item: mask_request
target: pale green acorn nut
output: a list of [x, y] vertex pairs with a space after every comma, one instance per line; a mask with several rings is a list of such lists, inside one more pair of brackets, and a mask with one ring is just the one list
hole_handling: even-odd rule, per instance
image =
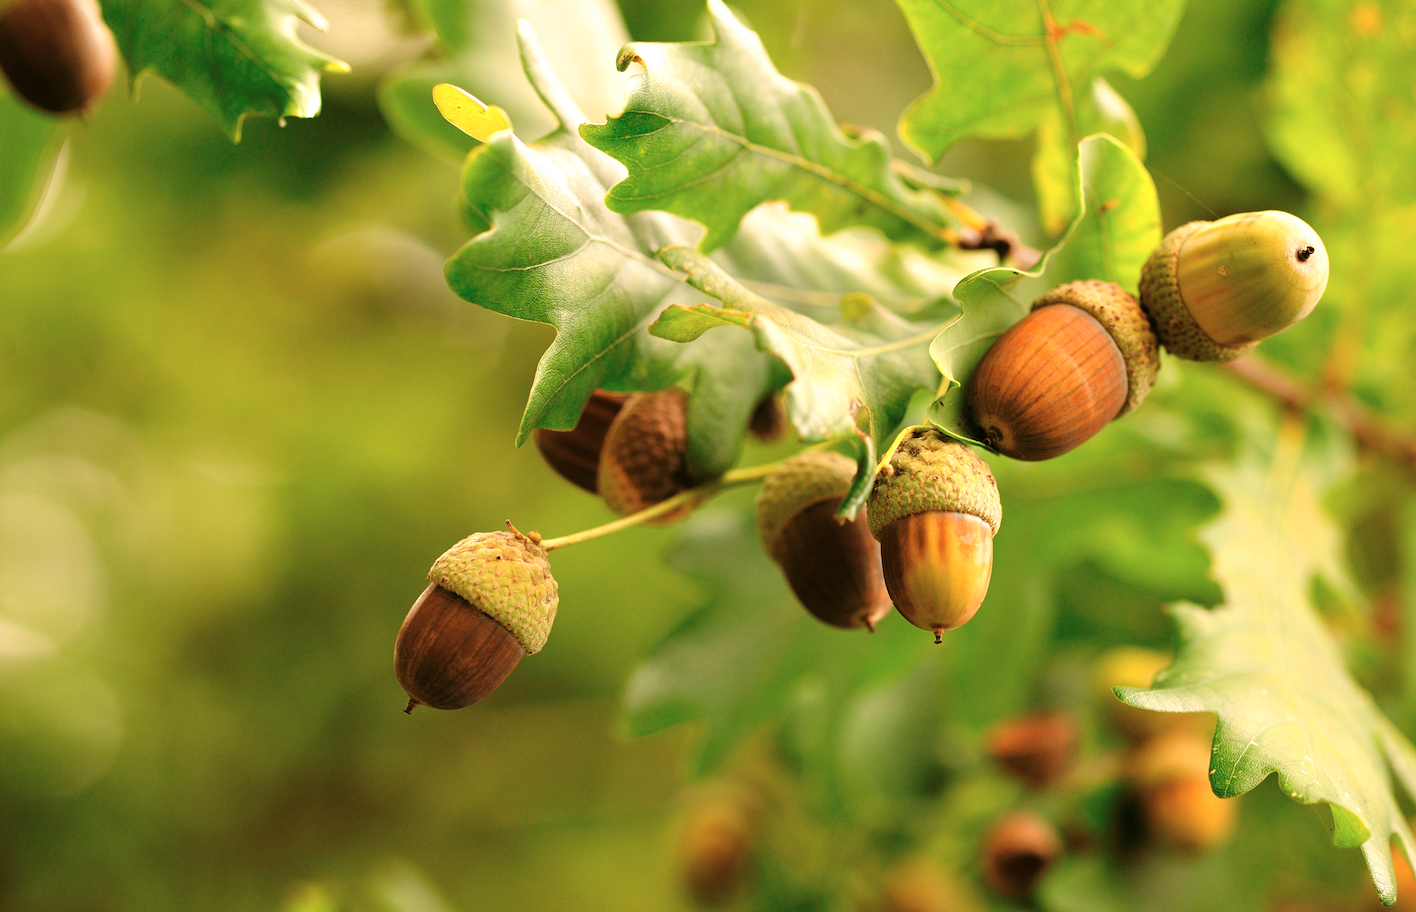
[[1055, 287], [1033, 303], [1032, 310], [1056, 304], [1067, 304], [1078, 308], [1093, 317], [1109, 334], [1119, 350], [1125, 364], [1128, 384], [1126, 400], [1116, 418], [1129, 413], [1141, 404], [1154, 386], [1160, 367], [1158, 342], [1149, 319], [1137, 300], [1118, 285], [1097, 280], [1079, 280]]
[[1302, 220], [1285, 212], [1266, 211], [1233, 215], [1213, 222], [1197, 221], [1179, 227], [1164, 238], [1143, 267], [1140, 283], [1141, 303], [1153, 321], [1161, 343], [1175, 356], [1198, 361], [1230, 361], [1252, 350], [1258, 342], [1289, 327], [1308, 315], [1322, 297], [1328, 279], [1329, 261], [1320, 236]]
[[1001, 523], [1001, 503], [995, 480], [987, 464], [966, 445], [945, 439], [939, 432], [931, 429], [919, 429], [902, 442], [890, 460], [889, 471], [878, 475], [866, 513], [871, 533], [879, 540], [884, 530], [899, 518], [935, 511], [970, 514], [984, 521], [996, 535]]
[[783, 531], [795, 516], [808, 507], [823, 501], [844, 497], [851, 487], [856, 468], [853, 461], [837, 453], [827, 452], [811, 452], [798, 455], [786, 461], [778, 471], [767, 477], [756, 498], [757, 524], [764, 550], [776, 560], [781, 561], [777, 548]]
[[517, 639], [528, 656], [540, 651], [546, 641], [557, 611], [558, 589], [551, 572], [547, 553], [535, 532], [528, 536], [514, 531], [477, 532], [459, 542], [437, 559], [429, 573], [429, 582], [459, 596], [497, 622]]

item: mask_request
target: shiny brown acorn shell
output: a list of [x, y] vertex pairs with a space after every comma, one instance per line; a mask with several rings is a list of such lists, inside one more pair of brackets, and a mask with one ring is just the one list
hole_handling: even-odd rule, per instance
[[878, 621], [891, 611], [892, 602], [883, 577], [879, 544], [870, 533], [864, 511], [853, 520], [842, 523], [834, 516], [844, 497], [838, 497], [805, 507], [783, 527], [772, 555], [779, 563], [795, 595], [813, 616], [830, 625], [848, 629], [865, 627], [873, 631]]
[[521, 644], [508, 630], [461, 597], [436, 585], [429, 585], [415, 603], [403, 622], [395, 643], [395, 669], [399, 682], [410, 696], [406, 712], [421, 704], [440, 709], [458, 709], [479, 701], [496, 689], [515, 668], [525, 653]]
[[113, 36], [103, 22], [98, 5], [92, 0], [19, 0], [0, 12], [0, 67], [19, 96], [42, 110], [60, 114], [90, 110], [108, 90], [114, 77], [117, 53]]
[[1007, 816], [993, 825], [985, 836], [983, 848], [983, 869], [985, 882], [998, 894], [1019, 902], [1027, 902], [1043, 875], [1062, 854], [1063, 842], [1055, 827], [1044, 819], [1033, 814], [1021, 812]]
[[931, 511], [900, 517], [880, 532], [882, 569], [887, 588], [899, 612], [915, 626], [934, 632], [936, 644], [942, 641], [942, 632], [959, 627], [973, 617], [987, 595], [993, 560], [993, 528], [982, 519], [969, 513]]
[[596, 389], [587, 402], [574, 429], [567, 431], [536, 429], [534, 436], [536, 445], [546, 463], [566, 480], [591, 493], [597, 493], [597, 480], [599, 460], [606, 436], [612, 423], [629, 396]]
[[1128, 386], [1126, 361], [1112, 337], [1093, 316], [1070, 304], [1054, 304], [1036, 309], [1002, 335], [986, 353], [968, 383], [968, 412], [989, 446], [1010, 458], [1034, 461], [1056, 457], [1080, 445], [1118, 416], [1126, 403]]
[[993, 727], [987, 735], [986, 748], [989, 755], [999, 766], [1034, 788], [1044, 787], [1060, 778], [1072, 765], [1079, 739], [1078, 724], [1072, 716], [1064, 713], [1036, 713], [1007, 720]]

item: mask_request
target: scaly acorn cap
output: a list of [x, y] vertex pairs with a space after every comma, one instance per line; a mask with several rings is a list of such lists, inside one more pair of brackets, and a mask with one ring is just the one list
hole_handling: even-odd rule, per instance
[[1031, 307], [1033, 311], [1050, 305], [1069, 304], [1091, 315], [1110, 334], [1125, 362], [1128, 385], [1126, 400], [1117, 417], [1124, 415], [1138, 407], [1153, 387], [1160, 367], [1158, 342], [1149, 319], [1136, 299], [1115, 283], [1092, 280], [1079, 280], [1055, 287], [1036, 300]]
[[966, 445], [947, 440], [934, 429], [919, 429], [901, 443], [889, 463], [889, 473], [882, 472], [877, 477], [868, 508], [868, 519], [871, 532], [879, 541], [885, 528], [902, 517], [933, 511], [966, 513], [984, 520], [996, 535], [1001, 523], [1001, 503], [995, 480], [987, 464]]
[[817, 503], [842, 498], [849, 491], [856, 469], [855, 463], [843, 455], [832, 452], [809, 452], [800, 454], [786, 461], [780, 469], [765, 479], [756, 498], [757, 527], [764, 549], [775, 560], [782, 561], [778, 549], [783, 530], [800, 512]]
[[1172, 355], [1198, 361], [1230, 361], [1248, 352], [1261, 340], [1285, 329], [1307, 316], [1321, 297], [1328, 279], [1328, 257], [1319, 235], [1302, 220], [1285, 212], [1267, 211], [1232, 215], [1213, 222], [1199, 221], [1180, 226], [1165, 237], [1143, 267], [1140, 283], [1141, 303], [1154, 322], [1157, 335]]
[[528, 655], [538, 652], [544, 646], [556, 614], [559, 590], [550, 570], [547, 551], [540, 545], [540, 537], [534, 532], [527, 536], [513, 530], [475, 533], [459, 542], [437, 559], [428, 575], [430, 583], [457, 595], [494, 620], [514, 636]]
[[[601, 450], [597, 479], [598, 492], [611, 510], [620, 515], [628, 515], [671, 497], [691, 484], [686, 474], [687, 442], [686, 422], [687, 394], [677, 387], [654, 393], [633, 395], [624, 404], [610, 425]], [[685, 515], [676, 512], [662, 521]]]

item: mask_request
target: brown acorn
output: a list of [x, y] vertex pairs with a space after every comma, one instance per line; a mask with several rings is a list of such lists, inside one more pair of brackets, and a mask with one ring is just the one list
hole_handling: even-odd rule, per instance
[[438, 709], [457, 709], [476, 702], [495, 690], [525, 656], [541, 650], [557, 611], [558, 593], [539, 534], [523, 535], [514, 530], [473, 534], [452, 547], [435, 562], [429, 574], [430, 584], [406, 616], [395, 642], [395, 672], [409, 697], [406, 713], [421, 703]]
[[0, 12], [0, 66], [19, 96], [40, 109], [54, 113], [68, 113], [90, 110], [108, 90], [113, 79], [117, 56], [114, 38], [104, 23], [98, 5], [92, 0], [19, 0]]
[[628, 397], [627, 395], [596, 390], [587, 402], [574, 429], [567, 431], [536, 429], [534, 437], [537, 448], [548, 465], [565, 479], [591, 493], [597, 493], [597, 480], [599, 460], [606, 436], [612, 423]]
[[983, 871], [985, 882], [998, 894], [1019, 902], [1027, 902], [1040, 879], [1062, 853], [1063, 842], [1056, 828], [1046, 820], [1031, 813], [1015, 813], [1004, 818], [992, 826], [985, 837], [983, 848]]
[[1212, 789], [1209, 776], [1211, 756], [1210, 742], [1190, 732], [1178, 730], [1163, 733], [1148, 739], [1132, 750], [1125, 760], [1126, 779], [1140, 798], [1146, 837], [1156, 843], [1191, 852], [1206, 851], [1225, 841], [1234, 828], [1237, 803], [1217, 796]]
[[686, 468], [687, 445], [686, 422], [687, 394], [677, 387], [654, 393], [634, 395], [626, 400], [606, 433], [597, 469], [597, 489], [610, 509], [621, 515], [632, 514], [668, 498], [691, 485]]
[[785, 408], [779, 396], [775, 394], [770, 394], [759, 401], [750, 418], [748, 428], [754, 437], [765, 442], [774, 442], [782, 437], [788, 425]]
[[1263, 339], [1289, 328], [1308, 315], [1322, 297], [1329, 277], [1329, 261], [1321, 238], [1306, 222], [1286, 212], [1266, 211], [1232, 215], [1212, 222], [1194, 221], [1169, 232], [1143, 266], [1140, 282], [1141, 303], [1153, 320], [1156, 334], [1169, 352], [1181, 358], [1199, 361], [1229, 361], [1247, 353]]
[[1153, 386], [1159, 367], [1157, 342], [1148, 319], [1135, 298], [1113, 283], [1090, 280], [1072, 282], [1053, 289], [1034, 302], [1031, 312], [1001, 336], [985, 354], [968, 383], [967, 398], [969, 415], [987, 445], [1006, 456], [1022, 460], [1042, 460], [1064, 454], [1087, 440], [1109, 422], [1139, 406]]
[[740, 892], [752, 869], [756, 822], [750, 809], [735, 801], [705, 801], [690, 809], [684, 820], [679, 839], [679, 865], [685, 890], [697, 904], [707, 907], [721, 906], [731, 900]]
[[965, 445], [947, 440], [936, 430], [920, 428], [901, 442], [885, 471], [878, 474], [866, 513], [871, 532], [881, 544], [882, 569], [889, 593], [900, 613], [915, 626], [934, 632], [936, 643], [942, 641], [942, 631], [956, 628], [971, 618], [985, 598], [991, 575], [993, 555], [992, 540], [1001, 522], [1001, 504], [990, 468]]
[[851, 460], [837, 453], [809, 452], [793, 457], [765, 481], [756, 499], [757, 525], [765, 550], [781, 567], [795, 595], [813, 615], [827, 624], [848, 629], [866, 627], [873, 631], [877, 621], [893, 607], [882, 574], [879, 543], [870, 534], [864, 510], [853, 520], [842, 523], [834, 515], [852, 484], [856, 467]]
[[1071, 765], [1079, 737], [1077, 722], [1066, 713], [1047, 713], [1024, 716], [1003, 722], [993, 727], [987, 737], [987, 751], [990, 757], [1007, 771], [1035, 788], [1041, 788], [1058, 779]]

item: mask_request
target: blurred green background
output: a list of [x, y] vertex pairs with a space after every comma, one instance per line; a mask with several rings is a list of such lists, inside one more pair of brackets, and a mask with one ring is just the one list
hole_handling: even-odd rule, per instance
[[[550, 328], [503, 319], [461, 302], [443, 286], [440, 264], [467, 236], [452, 212], [458, 172], [390, 134], [373, 99], [379, 74], [424, 48], [373, 1], [321, 6], [333, 29], [307, 40], [351, 61], [353, 74], [325, 76], [325, 113], [310, 121], [250, 121], [238, 146], [184, 96], [150, 78], [136, 103], [118, 90], [72, 136], [39, 219], [0, 256], [0, 910], [665, 910], [687, 907], [674, 872], [675, 822], [682, 809], [691, 728], [634, 742], [617, 734], [618, 698], [635, 663], [700, 600], [701, 588], [662, 563], [675, 531], [641, 529], [556, 554], [562, 608], [549, 646], [475, 710], [407, 715], [391, 665], [393, 638], [433, 559], [461, 536], [511, 521], [555, 536], [609, 519], [599, 502], [555, 478], [531, 447], [512, 447], [521, 407]], [[1260, 130], [1273, 1], [1192, 0], [1168, 56], [1146, 81], [1112, 80], [1144, 123], [1167, 228], [1215, 212], [1305, 207], [1302, 191], [1268, 153]], [[888, 0], [747, 0], [738, 5], [786, 75], [817, 85], [839, 120], [893, 131], [899, 113], [931, 80], [898, 9]], [[962, 144], [938, 168], [1001, 192], [999, 211], [1026, 221], [1032, 205], [1028, 141]], [[703, 34], [698, 0], [627, 0], [623, 16], [635, 39], [682, 40]], [[1076, 561], [1060, 597], [1095, 613], [1162, 596], [1124, 591], [1089, 558]], [[1163, 644], [1170, 628], [1157, 611], [1136, 623], [1137, 637]], [[1296, 807], [1287, 817], [1323, 835]]]

